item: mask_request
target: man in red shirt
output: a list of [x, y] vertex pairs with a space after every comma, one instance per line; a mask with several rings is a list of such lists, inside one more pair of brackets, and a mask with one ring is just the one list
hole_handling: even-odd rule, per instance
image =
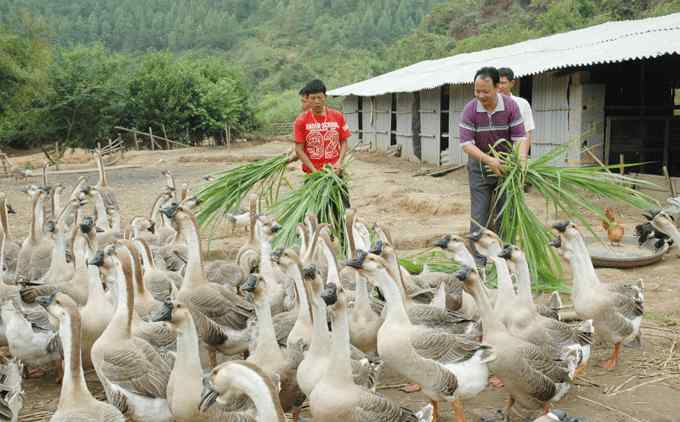
[[306, 94], [309, 109], [299, 115], [294, 124], [294, 134], [296, 145], [296, 154], [303, 164], [302, 169], [306, 174], [322, 170], [326, 164], [330, 164], [339, 176], [342, 172], [342, 162], [348, 150], [348, 145], [347, 141], [351, 133], [346, 123], [345, 117], [341, 112], [326, 106], [326, 88], [322, 81], [317, 79], [310, 82], [306, 85], [302, 92]]

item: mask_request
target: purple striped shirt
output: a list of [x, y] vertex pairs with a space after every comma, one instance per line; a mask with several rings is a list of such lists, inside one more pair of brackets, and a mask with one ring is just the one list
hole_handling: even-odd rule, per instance
[[[474, 99], [467, 103], [463, 111], [459, 129], [461, 146], [470, 143], [475, 145], [483, 152], [488, 153], [491, 146], [501, 139], [514, 142], [527, 138], [519, 106], [512, 98], [498, 93], [497, 106], [493, 112], [488, 112], [478, 100]], [[499, 150], [508, 150], [503, 147], [495, 147]]]

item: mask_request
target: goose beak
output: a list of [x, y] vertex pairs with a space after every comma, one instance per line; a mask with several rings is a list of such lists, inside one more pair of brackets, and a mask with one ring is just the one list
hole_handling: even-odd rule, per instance
[[106, 231], [104, 229], [99, 227], [95, 227], [95, 232], [98, 233], [102, 233]]
[[568, 221], [562, 221], [556, 223], [552, 226], [553, 228], [554, 229], [561, 233], [564, 233], [569, 225], [571, 223]]
[[506, 245], [498, 256], [503, 259], [505, 259], [507, 260], [511, 258], [513, 250], [513, 246], [511, 245]]
[[381, 255], [383, 251], [384, 244], [382, 240], [378, 240], [369, 252], [370, 253], [376, 255]]
[[561, 248], [562, 244], [561, 239], [559, 236], [549, 242], [549, 246], [551, 246], [557, 248]]
[[179, 208], [179, 204], [175, 203], [161, 209], [161, 212], [168, 218], [172, 219], [176, 214]]
[[198, 407], [200, 412], [205, 412], [213, 405], [214, 405], [219, 395], [215, 390], [213, 386], [210, 381], [210, 376], [208, 373], [203, 379], [203, 389], [201, 395], [201, 399]]
[[359, 269], [357, 270], [363, 269], [363, 265], [367, 255], [366, 251], [358, 250], [356, 256], [352, 259], [348, 261], [347, 261], [346, 265], [352, 268]]
[[39, 304], [45, 308], [49, 307], [54, 301], [56, 296], [56, 294], [52, 294], [54, 295], [44, 296], [39, 296], [36, 300]]
[[283, 249], [275, 249], [271, 254], [271, 258], [272, 262], [279, 264], [280, 262], [281, 257], [283, 253]]
[[643, 217], [644, 217], [649, 221], [653, 220], [659, 213], [661, 211], [657, 210], [653, 210], [649, 209], [651, 210], [646, 210], [642, 213]]
[[47, 232], [52, 233], [54, 233], [56, 230], [56, 225], [54, 221], [47, 221], [45, 229], [46, 227]]
[[271, 228], [271, 232], [275, 234], [275, 233], [279, 232], [282, 228], [282, 226], [278, 224], [274, 224]]
[[103, 266], [104, 260], [104, 253], [102, 250], [98, 250], [92, 258], [87, 261], [88, 266], [89, 265], [93, 265], [99, 267]]
[[331, 306], [335, 304], [338, 298], [337, 293], [338, 289], [336, 284], [331, 282], [332, 283], [328, 283], [327, 287], [322, 291], [321, 296], [327, 306]]
[[153, 221], [152, 221], [150, 226], [147, 230], [153, 234], [155, 234], [155, 229], [156, 223]]
[[482, 232], [480, 231], [475, 231], [477, 232], [473, 232], [467, 235], [467, 239], [474, 241], [476, 241], [475, 242], [480, 240], [482, 236]]
[[448, 249], [448, 244], [449, 246], [450, 239], [449, 239], [445, 237], [445, 238], [440, 239], [435, 241], [433, 244], [436, 247], [438, 247], [445, 250]]
[[16, 210], [8, 203], [6, 203], [6, 209], [8, 214], [16, 214]]
[[250, 274], [247, 278], [245, 282], [241, 284], [240, 289], [240, 291], [252, 293], [256, 290], [258, 278], [254, 274]]
[[309, 280], [315, 278], [318, 272], [317, 266], [312, 264], [307, 266], [303, 268], [303, 279]]
[[164, 302], [163, 306], [159, 312], [151, 318], [155, 322], [172, 321], [173, 302], [169, 299]]
[[83, 234], [89, 234], [91, 231], [93, 227], [92, 225], [88, 224], [89, 223], [85, 221], [79, 225], [80, 229]]
[[467, 280], [470, 275], [473, 271], [472, 267], [464, 266], [455, 273], [455, 276], [458, 280], [463, 281]]

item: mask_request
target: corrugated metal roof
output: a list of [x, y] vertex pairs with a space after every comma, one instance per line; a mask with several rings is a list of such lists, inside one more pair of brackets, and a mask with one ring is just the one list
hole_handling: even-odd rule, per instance
[[664, 55], [680, 53], [680, 13], [665, 16], [638, 20], [610, 22], [582, 29], [526, 41], [506, 46], [434, 60], [423, 61], [370, 79], [330, 91], [328, 95], [339, 96], [353, 95], [366, 96], [380, 95], [392, 92], [413, 92], [448, 84], [471, 83], [477, 69], [483, 66], [511, 67], [518, 77], [562, 68], [656, 57]]

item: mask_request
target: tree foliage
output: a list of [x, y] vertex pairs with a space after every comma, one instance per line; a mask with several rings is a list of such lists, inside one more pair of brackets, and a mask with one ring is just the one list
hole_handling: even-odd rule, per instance
[[0, 142], [22, 145], [57, 139], [76, 145], [90, 145], [111, 133], [112, 125], [121, 124], [160, 131], [163, 126], [172, 137], [197, 137], [213, 134], [222, 129], [225, 122], [239, 130], [250, 130], [256, 124], [292, 120], [300, 109], [296, 93], [310, 78], [322, 78], [330, 88], [356, 82], [415, 62], [504, 45], [612, 20], [660, 15], [680, 11], [680, 0], [420, 0], [197, 0], [186, 2], [171, 0], [120, 1], [88, 0], [0, 0]]

